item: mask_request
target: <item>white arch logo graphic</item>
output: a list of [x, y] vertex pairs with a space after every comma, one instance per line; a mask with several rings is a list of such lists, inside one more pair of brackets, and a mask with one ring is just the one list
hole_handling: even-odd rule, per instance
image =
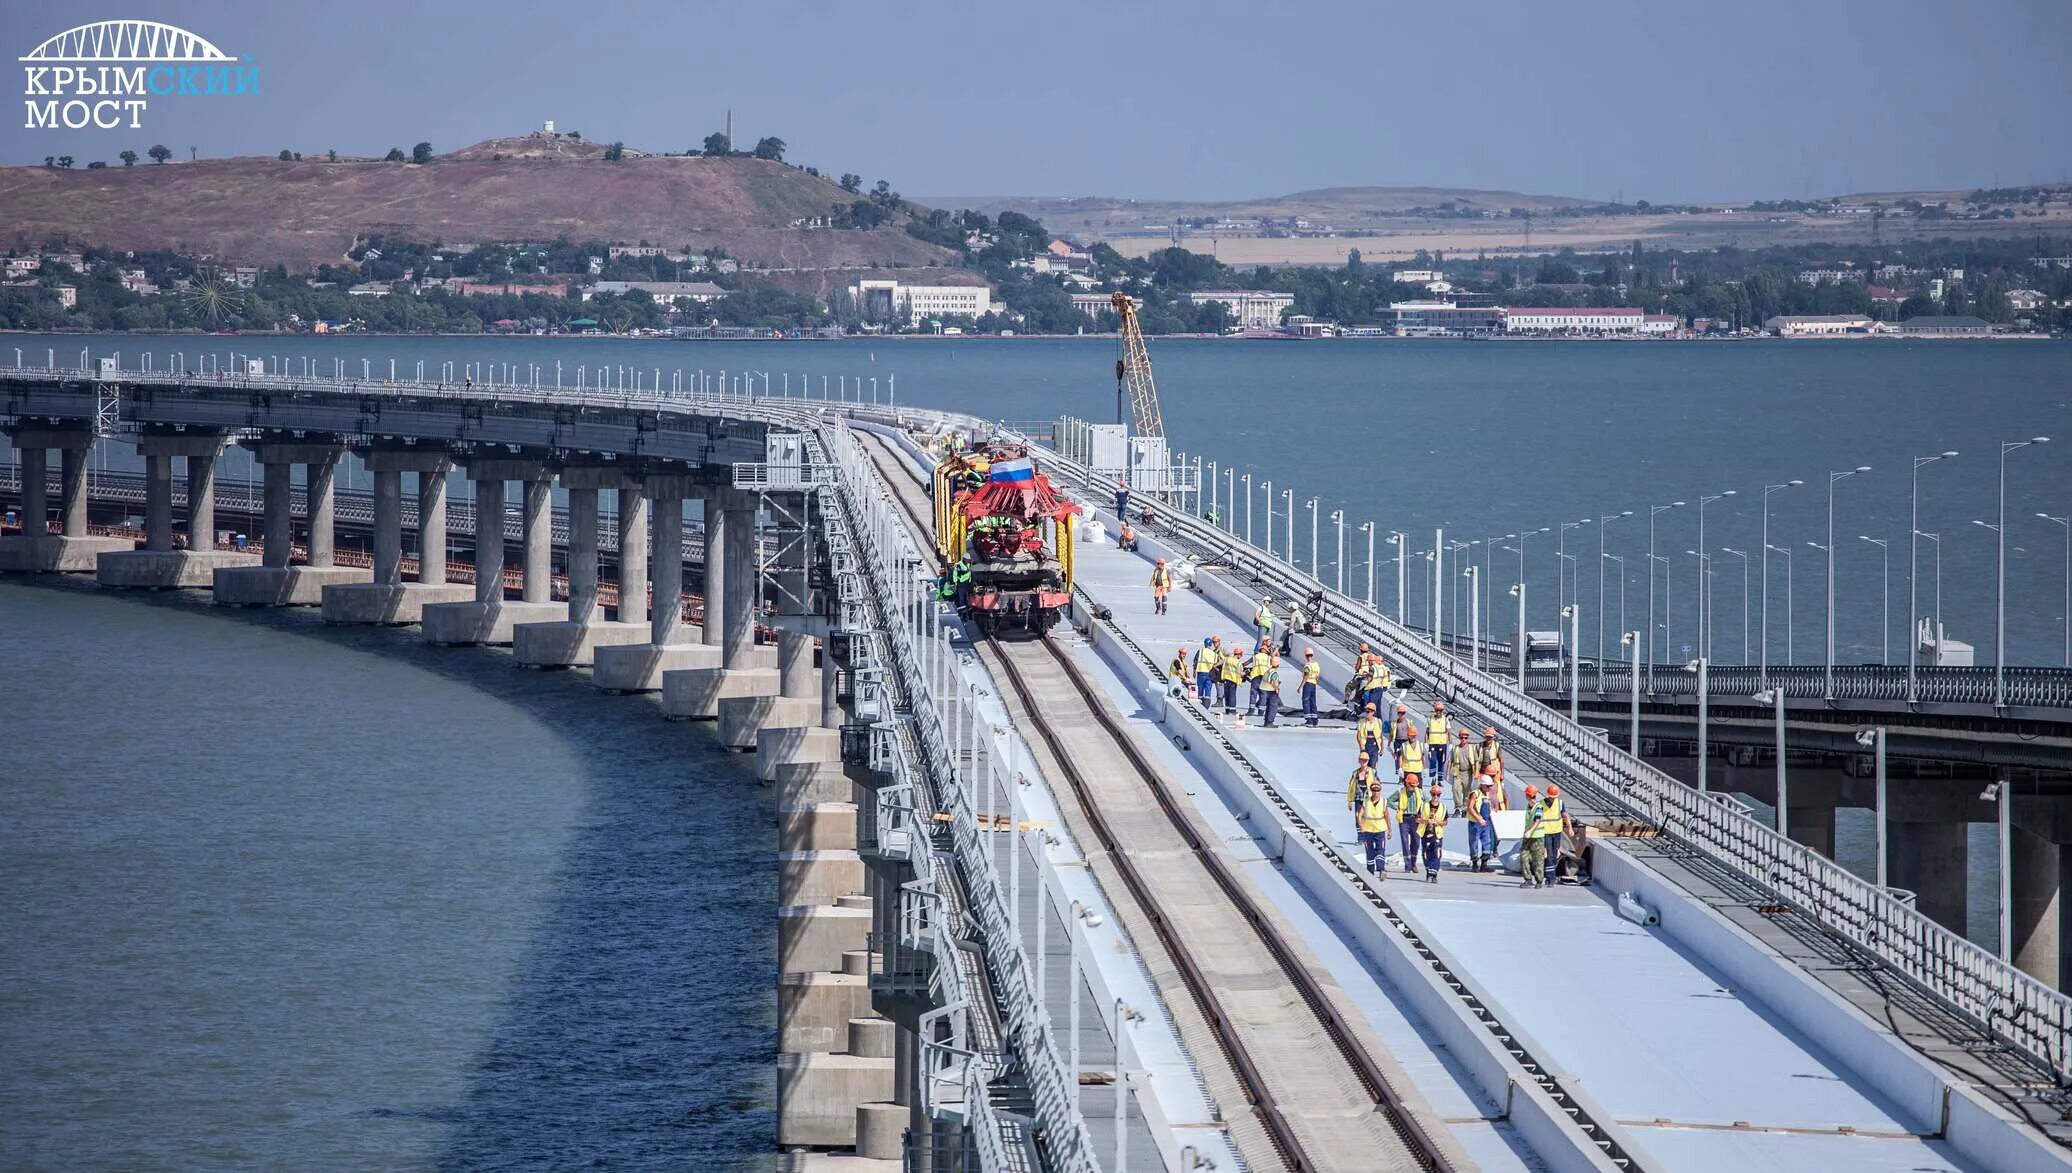
[[28, 54], [17, 58], [21, 62], [68, 63], [91, 62], [123, 63], [132, 62], [228, 62], [236, 60], [205, 39], [184, 29], [159, 22], [138, 20], [110, 20], [81, 25], [48, 38]]

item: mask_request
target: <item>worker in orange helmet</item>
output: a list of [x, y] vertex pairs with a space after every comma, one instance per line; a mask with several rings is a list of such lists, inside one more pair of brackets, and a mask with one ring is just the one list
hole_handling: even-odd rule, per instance
[[1549, 882], [1558, 882], [1560, 875], [1561, 848], [1566, 834], [1570, 830], [1569, 819], [1558, 784], [1550, 783], [1546, 788], [1543, 806], [1541, 824], [1546, 843], [1546, 857], [1547, 877]]
[[1427, 882], [1437, 883], [1442, 860], [1443, 833], [1448, 817], [1448, 810], [1444, 800], [1442, 783], [1435, 781], [1430, 784], [1428, 795], [1422, 803], [1418, 818], [1418, 834], [1423, 850], [1424, 864]]
[[1157, 559], [1150, 580], [1150, 585], [1154, 598], [1155, 615], [1163, 615], [1167, 613], [1167, 598], [1173, 583], [1172, 574], [1163, 557]]
[[1528, 784], [1524, 791], [1527, 807], [1521, 861], [1523, 878], [1519, 886], [1538, 889], [1545, 886], [1546, 847], [1545, 808], [1536, 786]]

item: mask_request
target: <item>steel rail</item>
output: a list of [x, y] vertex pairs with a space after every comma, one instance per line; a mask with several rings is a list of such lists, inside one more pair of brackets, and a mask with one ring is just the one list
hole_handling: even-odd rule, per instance
[[1171, 826], [1286, 976], [1365, 1091], [1384, 1114], [1418, 1167], [1430, 1170], [1452, 1169], [1438, 1143], [1403, 1105], [1402, 1098], [1370, 1054], [1353, 1039], [1351, 1029], [1307, 968], [1297, 959], [1286, 938], [1213, 847], [1190, 824], [1162, 776], [1100, 702], [1085, 674], [1047, 637], [1029, 644], [988, 643], [1035, 727], [1063, 771], [1091, 827], [1177, 967], [1192, 996], [1243, 1081], [1255, 1112], [1292, 1168], [1305, 1171], [1320, 1168], [1303, 1148], [1298, 1134], [1244, 1037], [1197, 961], [1193, 951], [1162, 912], [1132, 854], [1116, 837], [1081, 770], [1073, 763], [1054, 721], [1045, 715], [1019, 658], [1022, 648], [1040, 647], [1071, 682], [1085, 710], [1108, 736], [1155, 799]]

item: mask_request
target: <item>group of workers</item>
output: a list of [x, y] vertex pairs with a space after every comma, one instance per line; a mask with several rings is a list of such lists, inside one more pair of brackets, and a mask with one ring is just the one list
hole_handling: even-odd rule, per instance
[[[1247, 703], [1242, 716], [1260, 716], [1264, 727], [1278, 727], [1281, 708], [1282, 660], [1267, 638], [1251, 643], [1242, 636], [1232, 636], [1227, 645], [1221, 636], [1205, 636], [1199, 648], [1178, 647], [1167, 671], [1178, 688], [1191, 679], [1202, 704], [1213, 712], [1219, 709], [1225, 717], [1240, 717], [1236, 694], [1240, 683], [1248, 685]], [[1305, 727], [1316, 727], [1321, 717], [1316, 696], [1322, 673], [1313, 649], [1305, 649], [1300, 694]], [[1158, 612], [1164, 614], [1164, 595], [1158, 594]], [[1162, 563], [1154, 573], [1164, 569]]]

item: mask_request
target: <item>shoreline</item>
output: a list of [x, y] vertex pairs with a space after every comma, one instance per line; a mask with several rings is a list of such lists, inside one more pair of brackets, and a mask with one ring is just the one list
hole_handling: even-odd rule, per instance
[[[100, 338], [119, 337], [183, 339], [304, 339], [330, 341], [342, 339], [457, 339], [504, 342], [531, 340], [543, 342], [695, 343], [700, 344], [927, 343], [1053, 341], [1082, 339], [1116, 341], [1119, 333], [1047, 334], [889, 334], [786, 338], [683, 337], [598, 333], [571, 334], [420, 332], [353, 332], [325, 333], [252, 331], [229, 334], [174, 330], [28, 330], [0, 327], [0, 337], [15, 336]], [[1146, 335], [1161, 341], [1218, 341], [1264, 343], [1541, 342], [1590, 343], [1708, 343], [1766, 341], [1802, 343], [2067, 341], [2072, 335], [2012, 332], [1979, 336], [1833, 335], [1789, 337], [1765, 334], [1715, 334], [1688, 336], [1573, 335], [1553, 334], [1490, 334], [1466, 336], [1376, 336], [1354, 337], [1247, 336], [1194, 333]]]

